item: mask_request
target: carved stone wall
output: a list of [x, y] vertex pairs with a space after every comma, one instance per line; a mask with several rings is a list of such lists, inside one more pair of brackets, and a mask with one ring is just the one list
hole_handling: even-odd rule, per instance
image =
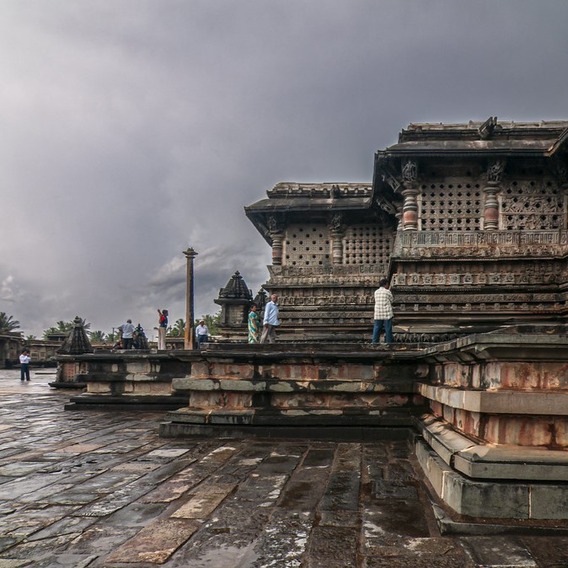
[[335, 333], [352, 332], [368, 338], [373, 312], [373, 293], [381, 277], [390, 277], [394, 298], [395, 326], [417, 336], [488, 330], [503, 324], [563, 320], [568, 314], [568, 121], [541, 123], [503, 123], [492, 117], [483, 123], [451, 124], [412, 124], [400, 134], [398, 143], [376, 153], [373, 184], [278, 184], [266, 193], [268, 198], [247, 208], [247, 214], [272, 247], [273, 260], [266, 288], [279, 294], [284, 329]]
[[540, 230], [544, 231], [566, 229], [566, 213], [565, 196], [556, 182], [549, 178], [544, 179], [516, 180], [510, 181], [503, 189], [501, 196], [501, 225], [504, 229], [516, 231], [525, 230], [529, 231]]

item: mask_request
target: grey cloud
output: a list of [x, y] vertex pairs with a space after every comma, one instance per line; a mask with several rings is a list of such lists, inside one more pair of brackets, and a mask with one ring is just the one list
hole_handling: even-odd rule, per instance
[[288, 0], [199, 0], [49, 1], [6, 0], [0, 4], [0, 60], [3, 70], [0, 156], [2, 223], [0, 235], [0, 308], [18, 319], [26, 333], [38, 333], [58, 320], [80, 315], [107, 332], [129, 316], [152, 329], [158, 307], [170, 307], [172, 318], [184, 317], [185, 263], [182, 251], [192, 245], [199, 253], [195, 263], [197, 312], [216, 312], [213, 300], [235, 270], [240, 270], [253, 292], [266, 280], [270, 249], [243, 214], [243, 207], [259, 199], [278, 181], [370, 181], [374, 151], [394, 142], [399, 131], [410, 122], [480, 120], [492, 115], [519, 121], [566, 118], [567, 5], [564, 0], [537, 2], [525, 0], [435, 0], [427, 2], [408, 0]]

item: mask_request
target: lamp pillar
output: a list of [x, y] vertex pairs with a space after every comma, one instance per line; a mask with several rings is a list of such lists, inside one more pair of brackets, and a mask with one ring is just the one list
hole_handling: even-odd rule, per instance
[[194, 264], [194, 259], [198, 254], [193, 248], [190, 247], [182, 253], [186, 256], [186, 321], [184, 333], [184, 350], [193, 350], [195, 338], [194, 329], [194, 272], [193, 268]]

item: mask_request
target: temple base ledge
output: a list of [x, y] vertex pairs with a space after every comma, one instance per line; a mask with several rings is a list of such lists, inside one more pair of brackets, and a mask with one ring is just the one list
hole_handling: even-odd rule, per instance
[[171, 411], [182, 407], [187, 404], [187, 396], [157, 395], [99, 395], [83, 393], [77, 396], [71, 397], [69, 402], [64, 405], [64, 410], [120, 410], [153, 411]]
[[458, 432], [447, 421], [429, 414], [426, 414], [416, 420], [417, 429], [430, 447], [446, 464], [462, 474], [475, 479], [495, 479], [542, 481], [568, 481], [568, 452], [540, 447], [486, 444], [477, 442]]

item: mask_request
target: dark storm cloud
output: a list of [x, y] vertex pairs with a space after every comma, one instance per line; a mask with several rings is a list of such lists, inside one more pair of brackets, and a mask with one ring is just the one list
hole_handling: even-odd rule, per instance
[[82, 315], [97, 329], [110, 330], [129, 316], [149, 328], [155, 325], [156, 307], [169, 307], [172, 319], [184, 317], [185, 261], [182, 251], [189, 246], [196, 248], [196, 314], [216, 312], [213, 300], [237, 269], [255, 293], [266, 279], [271, 250], [244, 215], [242, 207], [264, 197], [265, 191], [280, 181], [370, 181], [374, 151], [395, 142], [398, 132], [410, 122], [453, 122], [484, 119], [491, 115], [519, 121], [566, 118], [567, 5], [564, 1], [443, 1], [367, 0], [143, 1], [4, 0], [0, 5], [1, 129], [2, 237], [0, 241], [0, 308], [20, 321], [25, 332], [38, 334], [56, 321]]

